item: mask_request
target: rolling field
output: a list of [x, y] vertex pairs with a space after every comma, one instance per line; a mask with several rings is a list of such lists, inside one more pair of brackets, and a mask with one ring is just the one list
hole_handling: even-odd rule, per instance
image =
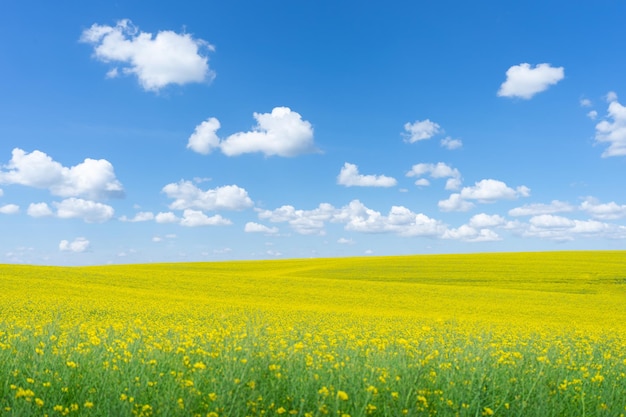
[[341, 416], [618, 416], [626, 414], [626, 251], [479, 254], [137, 265], [89, 267], [55, 267], [0, 265], [0, 415], [15, 416]]

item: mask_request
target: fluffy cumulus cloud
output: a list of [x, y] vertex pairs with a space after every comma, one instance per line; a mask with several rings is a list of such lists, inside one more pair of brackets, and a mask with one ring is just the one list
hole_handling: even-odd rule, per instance
[[544, 214], [550, 214], [566, 212], [570, 212], [574, 210], [573, 206], [566, 202], [562, 202], [557, 200], [553, 200], [550, 204], [537, 203], [524, 205], [510, 210], [508, 213], [511, 216], [534, 216]]
[[93, 201], [76, 198], [70, 198], [59, 202], [54, 202], [53, 205], [57, 208], [56, 216], [63, 219], [71, 219], [76, 218], [81, 219], [88, 223], [101, 223], [110, 220], [114, 214], [114, 210], [111, 206]]
[[54, 195], [64, 197], [86, 197], [92, 199], [96, 199], [116, 197], [123, 197], [124, 193], [122, 185], [116, 178], [112, 164], [104, 159], [96, 160], [88, 158], [83, 162], [72, 167], [65, 167], [43, 152], [36, 150], [30, 153], [16, 147], [12, 152], [12, 158], [0, 171], [0, 184], [15, 184], [42, 189], [47, 189]]
[[[159, 31], [155, 36], [151, 33], [139, 31], [128, 18], [117, 22], [115, 26], [94, 24], [83, 32], [80, 38], [81, 42], [87, 43], [94, 46], [93, 57], [99, 61], [121, 65], [121, 74], [135, 75], [143, 89], [147, 91], [157, 91], [170, 84], [184, 85], [190, 83], [199, 83], [212, 80], [216, 74], [209, 68], [207, 52], [214, 50], [212, 45], [201, 39], [197, 39], [186, 33], [180, 34], [169, 30]], [[113, 67], [106, 75], [111, 78], [117, 77], [120, 73], [117, 67]]]
[[0, 206], [0, 214], [17, 214], [19, 211], [19, 206], [15, 204], [8, 204]]
[[217, 136], [217, 131], [220, 127], [219, 121], [215, 118], [210, 118], [198, 125], [188, 140], [187, 148], [202, 154], [207, 154], [218, 147], [226, 156], [236, 156], [248, 153], [262, 153], [267, 156], [293, 157], [299, 155], [318, 152], [314, 144], [314, 135], [311, 123], [302, 119], [301, 115], [287, 107], [276, 107], [269, 113], [254, 113], [253, 115], [257, 123], [251, 131], [235, 133], [222, 140]]
[[397, 183], [395, 178], [382, 175], [363, 175], [359, 173], [357, 165], [346, 162], [342, 168], [337, 178], [337, 183], [349, 187], [353, 186], [374, 187], [394, 187]]
[[626, 238], [626, 227], [593, 220], [582, 220], [574, 219], [548, 214], [543, 214], [530, 218], [528, 227], [524, 230], [523, 235], [529, 237], [534, 237], [559, 241], [571, 241], [578, 237], [623, 239]]
[[88, 250], [90, 246], [90, 241], [83, 237], [79, 237], [70, 242], [67, 240], [62, 240], [59, 244], [59, 250], [62, 251], [78, 253], [84, 252]]
[[626, 156], [626, 107], [620, 104], [617, 100], [617, 94], [611, 93], [606, 97], [609, 100], [608, 113], [605, 120], [600, 121], [596, 126], [596, 132], [595, 139], [597, 143], [608, 144], [608, 148], [602, 154], [603, 157], [620, 156]]
[[268, 226], [253, 222], [247, 222], [244, 228], [244, 231], [248, 233], [256, 233], [273, 234], [278, 233], [278, 228], [274, 227], [268, 227]]
[[210, 153], [214, 148], [218, 148], [220, 145], [220, 139], [216, 132], [221, 127], [219, 120], [213, 117], [211, 117], [197, 126], [196, 127], [192, 135], [189, 137], [187, 147], [188, 148], [198, 153], [206, 155]]
[[445, 189], [454, 190], [460, 188], [461, 182], [461, 175], [458, 170], [442, 162], [436, 164], [428, 163], [422, 163], [414, 165], [410, 171], [405, 175], [408, 177], [417, 177], [415, 184], [419, 186], [427, 186], [431, 183], [423, 177], [428, 176], [435, 179], [444, 178], [448, 178]]
[[525, 99], [529, 99], [538, 93], [544, 91], [564, 78], [564, 67], [554, 67], [546, 63], [538, 64], [533, 69], [529, 63], [523, 63], [509, 68], [506, 73], [506, 80], [501, 85], [497, 95], [503, 97], [517, 97]]
[[52, 216], [54, 213], [50, 208], [47, 203], [44, 202], [40, 203], [31, 203], [27, 210], [27, 214], [32, 217], [38, 218], [41, 217], [45, 217]]
[[604, 203], [600, 203], [596, 198], [589, 198], [580, 205], [581, 210], [586, 212], [596, 219], [607, 220], [614, 220], [626, 217], [626, 205], [620, 205], [614, 202]]
[[246, 190], [236, 185], [229, 185], [203, 191], [190, 181], [179, 181], [181, 182], [167, 184], [162, 190], [168, 197], [176, 200], [168, 206], [170, 209], [175, 210], [196, 209], [203, 210], [240, 210], [251, 207], [253, 203]]
[[470, 200], [474, 200], [480, 203], [492, 203], [498, 200], [507, 199], [511, 200], [521, 197], [528, 197], [530, 194], [530, 189], [525, 186], [520, 186], [515, 189], [509, 187], [502, 181], [491, 179], [484, 179], [469, 187], [465, 187], [458, 193], [454, 193], [446, 200], [439, 201], [438, 205], [441, 211], [467, 211], [475, 205]]
[[199, 210], [186, 209], [184, 210], [182, 219], [180, 221], [180, 225], [188, 227], [211, 226], [216, 226], [229, 225], [233, 223], [230, 220], [226, 219], [219, 215], [208, 216]]
[[414, 143], [422, 140], [426, 140], [431, 138], [442, 131], [440, 125], [427, 119], [422, 121], [418, 120], [413, 123], [406, 123], [404, 126], [405, 133], [403, 133], [406, 142], [410, 143]]

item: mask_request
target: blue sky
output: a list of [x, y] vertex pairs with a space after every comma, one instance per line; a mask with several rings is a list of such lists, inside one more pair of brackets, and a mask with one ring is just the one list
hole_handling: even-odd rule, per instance
[[429, 2], [283, 1], [186, 2], [53, 2], [7, 0], [0, 7], [0, 263], [89, 264], [541, 250], [626, 249], [626, 57], [624, 52], [626, 1]]

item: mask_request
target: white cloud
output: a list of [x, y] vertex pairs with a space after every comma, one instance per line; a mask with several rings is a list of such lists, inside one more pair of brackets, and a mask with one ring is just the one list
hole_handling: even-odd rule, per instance
[[581, 107], [591, 107], [592, 105], [592, 104], [591, 100], [584, 98], [580, 100], [580, 103]]
[[70, 242], [67, 240], [62, 240], [59, 245], [59, 250], [63, 251], [67, 251], [77, 253], [85, 252], [89, 248], [90, 244], [89, 240], [82, 237], [79, 237]]
[[132, 218], [128, 218], [127, 216], [123, 216], [118, 220], [125, 222], [142, 222], [152, 220], [155, 218], [154, 214], [151, 212], [139, 212]]
[[429, 180], [424, 178], [421, 178], [415, 181], [415, 185], [423, 187], [430, 186], [430, 182]]
[[506, 223], [506, 219], [499, 215], [489, 215], [485, 213], [482, 213], [475, 215], [471, 218], [469, 222], [469, 226], [479, 229], [489, 227], [494, 227], [503, 225]]
[[[212, 45], [202, 39], [197, 39], [186, 33], [179, 34], [172, 31], [159, 31], [154, 37], [152, 33], [140, 32], [128, 18], [117, 22], [115, 26], [102, 25], [94, 24], [82, 33], [80, 41], [94, 46], [94, 56], [97, 60], [108, 63], [118, 63], [122, 65], [121, 73], [136, 75], [142, 88], [147, 91], [157, 91], [170, 84], [183, 85], [189, 83], [199, 83], [212, 80], [216, 74], [209, 68], [206, 52], [214, 49]], [[107, 78], [115, 78], [120, 74], [116, 67], [107, 72]]]
[[258, 223], [252, 222], [247, 222], [244, 228], [245, 233], [246, 232], [253, 233], [260, 233], [273, 234], [278, 233], [278, 228], [274, 227], [269, 227]]
[[550, 204], [530, 204], [515, 208], [510, 210], [508, 213], [511, 216], [532, 216], [544, 214], [551, 214], [563, 212], [570, 212], [574, 210], [573, 206], [566, 202], [562, 202], [557, 200], [553, 200]]
[[0, 183], [9, 184], [16, 184], [43, 189], [47, 189], [54, 195], [65, 197], [75, 197], [82, 196], [92, 199], [115, 197], [122, 197], [124, 193], [122, 185], [116, 178], [112, 164], [108, 161], [103, 159], [97, 160], [87, 158], [81, 164], [68, 168], [63, 166], [44, 153], [38, 150], [28, 153], [16, 147], [12, 152], [12, 158], [6, 166], [7, 170], [0, 170]]
[[467, 211], [474, 207], [474, 203], [463, 200], [463, 199], [459, 193], [452, 193], [447, 200], [442, 200], [438, 202], [438, 206], [440, 210], [444, 212], [459, 211]]
[[53, 203], [57, 210], [56, 216], [63, 219], [74, 218], [79, 218], [88, 223], [100, 223], [111, 219], [114, 214], [114, 209], [110, 206], [92, 201], [75, 198], [70, 198], [62, 201]]
[[497, 233], [489, 229], [484, 228], [480, 229], [477, 229], [469, 225], [463, 225], [458, 228], [446, 230], [442, 237], [442, 238], [447, 239], [460, 240], [468, 242], [478, 242], [497, 241], [502, 240]]
[[535, 237], [559, 241], [571, 241], [578, 237], [621, 239], [626, 238], [626, 227], [597, 221], [598, 220], [576, 220], [548, 214], [531, 217], [529, 222], [529, 226], [524, 230], [523, 235], [529, 237]]
[[19, 211], [19, 206], [15, 204], [5, 204], [7, 205], [0, 206], [0, 214], [17, 214]]
[[228, 156], [234, 156], [249, 153], [260, 152], [268, 156], [276, 156], [291, 157], [303, 154], [317, 152], [314, 145], [313, 128], [308, 121], [302, 120], [301, 115], [287, 107], [276, 107], [269, 113], [254, 113], [257, 124], [252, 131], [235, 133], [220, 143], [221, 151]]
[[183, 213], [183, 217], [180, 222], [180, 225], [188, 227], [208, 226], [212, 226], [229, 225], [233, 223], [229, 220], [224, 218], [220, 215], [214, 215], [210, 217], [206, 215], [201, 211], [189, 209], [185, 209]]
[[177, 183], [171, 183], [163, 187], [162, 191], [170, 198], [176, 200], [168, 206], [173, 210], [195, 209], [206, 210], [241, 210], [253, 206], [252, 200], [250, 199], [246, 190], [236, 185], [229, 185], [215, 188], [204, 191], [195, 186], [191, 181], [181, 181]]
[[219, 148], [226, 156], [237, 156], [242, 154], [260, 152], [268, 156], [275, 156], [292, 157], [303, 154], [319, 152], [315, 147], [313, 129], [311, 123], [302, 119], [301, 115], [287, 107], [275, 107], [271, 113], [252, 113], [257, 122], [252, 131], [235, 133], [221, 141], [216, 132], [220, 127], [220, 122], [215, 118], [209, 118], [196, 127], [194, 132], [189, 138], [187, 147], [198, 153], [207, 154], [215, 148]]
[[410, 171], [405, 175], [408, 177], [418, 177], [418, 179], [415, 183], [416, 185], [421, 186], [429, 185], [428, 181], [423, 181], [423, 178], [419, 178], [428, 174], [432, 178], [438, 179], [439, 178], [450, 178], [446, 183], [446, 189], [453, 190], [460, 188], [461, 182], [461, 175], [458, 169], [452, 167], [442, 162], [436, 164], [428, 163], [422, 163], [414, 165]]
[[170, 212], [159, 212], [155, 217], [155, 221], [158, 223], [176, 223], [180, 221], [180, 220], [174, 213]]
[[158, 236], [154, 236], [152, 239], [152, 242], [158, 243], [163, 241], [163, 238], [162, 238]]
[[349, 187], [353, 186], [376, 187], [394, 187], [397, 183], [395, 178], [382, 175], [363, 175], [359, 174], [357, 165], [346, 162], [342, 168], [337, 178], [337, 183]]
[[462, 147], [462, 141], [459, 139], [454, 139], [450, 137], [445, 137], [447, 138], [443, 138], [440, 142], [441, 146], [449, 150], [453, 150], [458, 149]]
[[617, 94], [613, 91], [609, 91], [606, 96], [606, 99], [609, 103], [617, 100], [618, 98]]
[[502, 199], [515, 199], [519, 197], [528, 197], [530, 194], [530, 189], [525, 186], [520, 186], [515, 189], [510, 188], [502, 181], [491, 179], [483, 179], [471, 187], [465, 187], [462, 189], [460, 194], [463, 199], [468, 199], [477, 200], [482, 203], [494, 202], [494, 201]]
[[626, 217], [626, 205], [618, 205], [617, 203], [613, 202], [601, 204], [595, 199], [589, 198], [580, 205], [580, 209], [590, 214], [592, 217], [603, 220], [612, 220]]
[[344, 237], [337, 239], [337, 243], [342, 244], [351, 245], [355, 243], [353, 239], [343, 238]]
[[220, 123], [218, 119], [211, 117], [197, 126], [196, 127], [192, 135], [189, 137], [187, 147], [198, 153], [206, 155], [210, 153], [214, 148], [218, 148], [220, 145], [220, 140], [216, 132], [220, 127]]
[[4, 193], [2, 189], [0, 189], [0, 197], [2, 197]]
[[331, 205], [326, 203], [322, 203], [316, 209], [310, 210], [296, 210], [292, 205], [285, 205], [273, 210], [259, 210], [258, 214], [259, 218], [268, 220], [271, 222], [287, 222], [293, 230], [300, 234], [307, 235], [321, 235], [325, 234], [324, 226], [326, 221], [332, 220], [336, 213], [336, 209]]
[[430, 138], [439, 133], [443, 131], [442, 130], [439, 124], [433, 122], [428, 119], [421, 121], [418, 120], [413, 123], [406, 123], [404, 126], [404, 130], [408, 133], [403, 133], [406, 142], [410, 143], [414, 143], [418, 141], [430, 139]]
[[602, 157], [619, 156], [626, 156], [626, 107], [620, 104], [617, 100], [615, 93], [610, 94], [607, 119], [600, 122], [596, 125], [596, 133], [595, 138], [597, 143], [608, 143], [609, 147], [603, 152]]
[[54, 214], [46, 202], [42, 202], [40, 203], [31, 203], [27, 209], [27, 213], [29, 216], [37, 218], [40, 217], [52, 216]]
[[535, 68], [531, 68], [530, 64], [526, 63], [521, 64], [513, 66], [508, 69], [506, 73], [507, 78], [498, 91], [497, 95], [503, 97], [519, 97], [525, 99], [529, 99], [538, 93], [546, 90], [550, 85], [554, 85], [564, 78], [564, 67], [552, 67], [546, 63], [538, 64]]
[[598, 112], [594, 110], [587, 112], [587, 117], [588, 117], [593, 120], [595, 120], [597, 118], [598, 114]]

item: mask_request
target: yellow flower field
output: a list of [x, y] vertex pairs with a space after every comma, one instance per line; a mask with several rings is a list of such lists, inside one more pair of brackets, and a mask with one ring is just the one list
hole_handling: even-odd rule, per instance
[[447, 255], [80, 267], [0, 266], [0, 416], [124, 416], [128, 415], [155, 416], [423, 416], [617, 416], [626, 414], [626, 251]]

